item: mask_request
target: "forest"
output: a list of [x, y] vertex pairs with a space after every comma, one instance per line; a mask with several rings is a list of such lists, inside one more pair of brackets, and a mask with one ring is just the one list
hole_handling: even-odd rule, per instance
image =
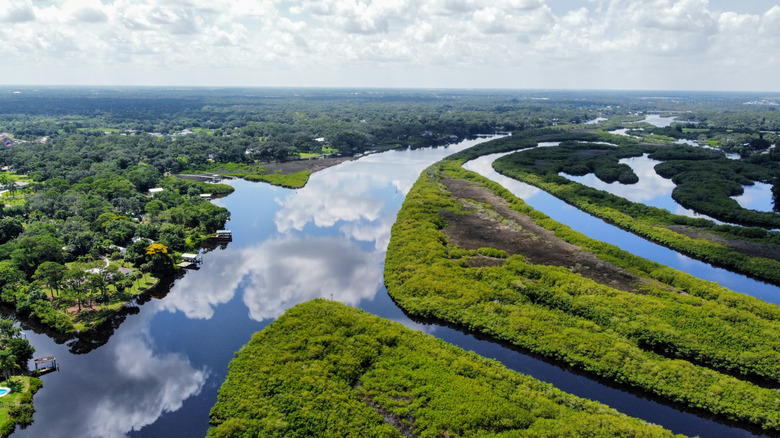
[[[678, 215], [665, 210], [629, 201], [602, 190], [596, 190], [573, 181], [557, 174], [565, 168], [572, 174], [594, 171], [598, 167], [600, 176], [609, 179], [622, 177], [628, 183], [635, 177], [627, 166], [618, 166], [617, 158], [641, 155], [645, 151], [651, 152], [660, 159], [671, 156], [672, 151], [682, 151], [683, 157], [688, 154], [712, 156], [713, 152], [698, 149], [642, 144], [635, 138], [614, 135], [598, 130], [585, 131], [580, 127], [529, 130], [466, 150], [451, 157], [463, 162], [491, 153], [521, 151], [496, 160], [494, 166], [498, 172], [536, 186], [590, 214], [642, 237], [700, 260], [776, 284], [780, 283], [780, 261], [766, 256], [778, 253], [771, 249], [778, 245], [778, 233], [767, 228], [719, 224], [709, 220]], [[776, 162], [756, 165], [750, 159], [746, 164], [741, 159], [734, 164], [719, 160], [710, 160], [709, 173], [702, 177], [711, 180], [727, 178], [731, 181], [742, 178], [739, 174], [728, 175], [729, 169], [750, 169], [762, 178], [772, 175], [778, 170]], [[730, 199], [724, 203], [730, 208], [719, 212], [732, 214], [735, 218], [764, 218], [763, 224], [777, 220], [778, 213], [764, 213], [743, 209]], [[563, 147], [534, 148], [541, 141], [564, 141]], [[717, 199], [718, 190], [714, 188], [711, 195], [702, 194], [697, 209], [711, 199]], [[739, 242], [748, 241], [767, 250], [758, 252], [746, 250]], [[566, 160], [578, 148], [586, 151], [590, 158], [579, 156]], [[566, 143], [573, 142], [598, 143], [589, 145]], [[757, 161], [762, 164], [764, 155], [760, 154]], [[606, 143], [620, 145], [616, 149]], [[601, 156], [607, 154], [613, 158]]]
[[619, 413], [602, 404], [569, 395], [537, 380], [509, 370], [500, 364], [447, 344], [432, 337], [339, 303], [319, 299], [294, 306], [252, 339], [231, 361], [228, 378], [220, 389], [217, 404], [211, 409], [209, 437], [265, 436], [280, 437], [320, 436], [325, 437], [555, 436], [673, 436], [669, 431]]

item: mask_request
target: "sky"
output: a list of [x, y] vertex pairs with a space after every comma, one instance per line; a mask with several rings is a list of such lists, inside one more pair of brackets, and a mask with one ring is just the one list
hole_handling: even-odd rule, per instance
[[447, 88], [703, 90], [780, 92], [780, 0], [302, 0], [0, 0], [0, 85], [100, 85]]

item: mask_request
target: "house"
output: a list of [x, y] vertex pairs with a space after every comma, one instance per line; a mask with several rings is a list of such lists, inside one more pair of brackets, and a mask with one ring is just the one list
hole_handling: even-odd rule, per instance
[[163, 191], [165, 190], [162, 188], [150, 188], [149, 191], [150, 196], [154, 196], [154, 195]]
[[118, 267], [118, 272], [126, 277], [133, 273], [134, 271], [133, 269], [124, 267], [120, 267], [119, 269]]

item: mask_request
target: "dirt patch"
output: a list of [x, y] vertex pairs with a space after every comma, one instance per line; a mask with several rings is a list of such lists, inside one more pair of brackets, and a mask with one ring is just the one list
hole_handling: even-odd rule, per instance
[[260, 165], [266, 169], [270, 173], [280, 172], [282, 174], [286, 175], [308, 170], [313, 173], [344, 162], [353, 160], [356, 158], [349, 156], [351, 157], [334, 157], [318, 159], [305, 159], [280, 162], [260, 163]]
[[[489, 247], [503, 250], [511, 255], [518, 254], [525, 256], [527, 263], [565, 267], [578, 274], [602, 284], [625, 291], [635, 292], [643, 282], [640, 278], [633, 275], [621, 268], [600, 259], [593, 254], [560, 239], [551, 232], [539, 226], [529, 217], [511, 209], [505, 201], [477, 183], [456, 179], [446, 178], [443, 183], [454, 197], [461, 201], [466, 209], [475, 212], [471, 214], [441, 213], [449, 224], [443, 231], [450, 241], [465, 249], [475, 250], [481, 247]], [[471, 258], [474, 266], [500, 265], [504, 261], [485, 257]], [[491, 208], [485, 208], [479, 204], [489, 204]]]
[[721, 244], [741, 253], [753, 257], [761, 257], [780, 261], [780, 245], [774, 244], [753, 242], [744, 240], [732, 240], [704, 231], [681, 225], [672, 225], [667, 228], [690, 237], [700, 239], [705, 239], [715, 243]]

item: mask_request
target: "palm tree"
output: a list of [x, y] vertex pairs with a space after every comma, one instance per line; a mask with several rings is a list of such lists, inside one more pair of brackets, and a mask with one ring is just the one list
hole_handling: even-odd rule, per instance
[[6, 382], [9, 378], [9, 370], [13, 370], [17, 365], [17, 360], [16, 358], [10, 349], [2, 349], [0, 352], [0, 368], [2, 371]]

